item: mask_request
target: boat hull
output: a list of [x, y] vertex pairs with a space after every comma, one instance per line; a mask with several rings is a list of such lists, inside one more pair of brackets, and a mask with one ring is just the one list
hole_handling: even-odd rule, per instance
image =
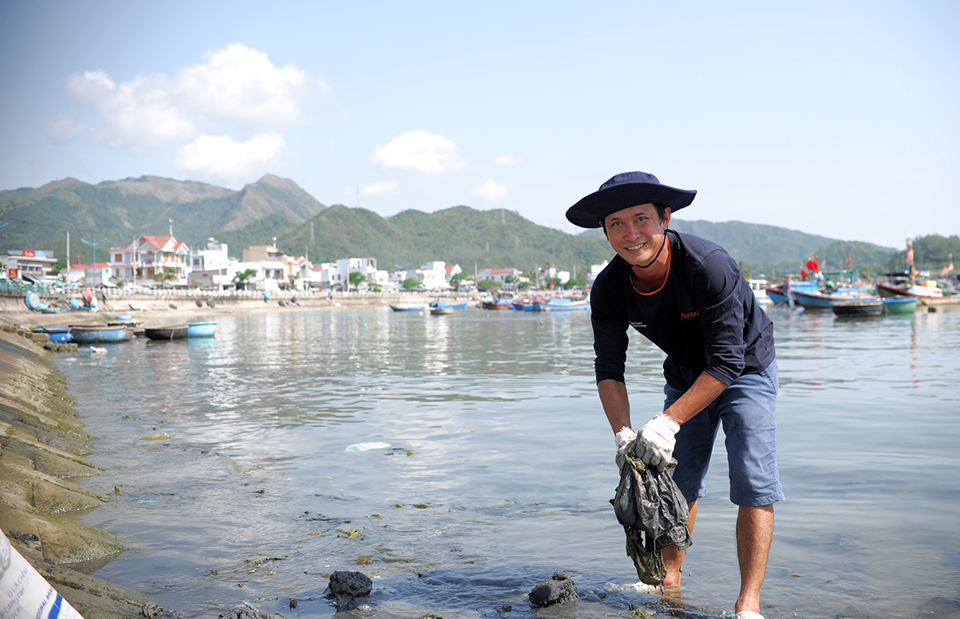
[[586, 310], [590, 309], [590, 301], [572, 301], [564, 299], [551, 299], [540, 303], [542, 309], [550, 311], [565, 311]]
[[412, 305], [400, 304], [398, 305], [390, 305], [390, 309], [396, 312], [416, 312], [423, 311], [426, 307], [422, 305]]
[[130, 339], [133, 335], [128, 328], [124, 326], [102, 326], [80, 325], [72, 325], [70, 331], [74, 341], [79, 344], [91, 344], [114, 343], [122, 342]]
[[198, 322], [196, 323], [188, 323], [187, 337], [193, 338], [194, 337], [214, 337], [217, 327], [217, 322]]
[[508, 302], [499, 303], [501, 302], [494, 302], [482, 301], [481, 304], [482, 309], [491, 310], [508, 310], [512, 308], [512, 304]]
[[832, 309], [835, 315], [839, 317], [856, 317], [879, 316], [883, 313], [884, 307], [883, 301], [878, 298], [869, 300], [845, 303], [834, 305]]
[[148, 339], [155, 340], [168, 341], [186, 338], [189, 328], [187, 324], [179, 325], [157, 327], [148, 327], [144, 328], [144, 334]]
[[48, 335], [50, 342], [65, 343], [74, 342], [70, 327], [38, 327], [32, 330], [35, 333], [45, 333]]
[[910, 315], [915, 313], [918, 300], [916, 297], [908, 297], [899, 296], [895, 297], [882, 297], [882, 302], [886, 313], [892, 315]]

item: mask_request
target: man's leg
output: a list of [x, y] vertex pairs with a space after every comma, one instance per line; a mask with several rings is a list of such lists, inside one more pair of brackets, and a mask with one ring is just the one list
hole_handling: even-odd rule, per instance
[[741, 579], [741, 588], [735, 608], [736, 612], [749, 611], [759, 612], [760, 593], [772, 540], [774, 517], [773, 505], [754, 507], [740, 505], [736, 528], [737, 548]]
[[[661, 554], [667, 571], [664, 582], [664, 587], [676, 587], [680, 585], [682, 575], [681, 570], [684, 560], [686, 551], [678, 549], [675, 545], [664, 547]], [[694, 526], [697, 512], [698, 501], [694, 501], [688, 505], [689, 513], [689, 518], [688, 529], [692, 534]]]

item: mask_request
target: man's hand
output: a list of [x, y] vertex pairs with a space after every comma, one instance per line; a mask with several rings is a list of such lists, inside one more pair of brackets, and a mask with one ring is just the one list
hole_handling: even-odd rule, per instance
[[645, 464], [662, 469], [667, 467], [672, 458], [673, 451], [675, 444], [675, 435], [680, 430], [680, 425], [664, 413], [660, 413], [641, 428], [639, 441], [637, 450], [641, 459]]
[[628, 447], [634, 440], [637, 435], [633, 430], [625, 426], [623, 426], [615, 435], [616, 449], [617, 447], [616, 461], [618, 468], [622, 468], [625, 461], [625, 454]]

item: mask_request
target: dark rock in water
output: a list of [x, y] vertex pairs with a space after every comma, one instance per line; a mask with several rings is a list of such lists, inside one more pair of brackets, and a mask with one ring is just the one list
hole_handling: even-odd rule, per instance
[[208, 307], [213, 308], [215, 307], [215, 302], [212, 300], [207, 300], [207, 303]]
[[177, 306], [174, 304], [169, 304], [169, 308], [173, 310], [177, 310]]
[[203, 301], [198, 299], [198, 300], [195, 301], [196, 306], [198, 307], [202, 307], [203, 305]]
[[528, 595], [528, 599], [532, 604], [543, 607], [578, 599], [578, 595], [574, 581], [566, 571], [557, 571], [551, 577], [539, 582]]
[[936, 597], [929, 600], [922, 605], [918, 617], [936, 617], [942, 619], [956, 619], [960, 618], [960, 600], [942, 597]]
[[369, 596], [372, 591], [372, 580], [364, 574], [359, 572], [336, 571], [331, 576], [327, 591], [327, 597], [335, 599], [338, 611], [354, 610], [358, 608], [356, 598]]
[[239, 606], [233, 609], [220, 614], [218, 619], [277, 619], [277, 616], [266, 612], [260, 611], [249, 607]]

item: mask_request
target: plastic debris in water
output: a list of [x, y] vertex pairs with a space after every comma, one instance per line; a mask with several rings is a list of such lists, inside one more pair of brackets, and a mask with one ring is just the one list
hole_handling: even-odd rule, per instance
[[366, 442], [348, 446], [344, 451], [367, 451], [372, 450], [389, 448], [390, 444], [382, 442]]

